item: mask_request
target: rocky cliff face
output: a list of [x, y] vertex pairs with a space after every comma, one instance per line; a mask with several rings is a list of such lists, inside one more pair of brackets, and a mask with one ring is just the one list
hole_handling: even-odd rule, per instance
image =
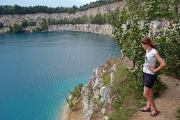
[[[104, 84], [104, 80], [101, 78], [103, 74], [110, 74], [112, 83], [113, 79], [113, 75], [115, 71], [116, 73], [116, 65], [111, 65], [111, 63], [107, 61], [104, 65], [93, 70], [93, 75], [90, 79], [88, 84], [82, 88], [82, 96], [83, 100], [82, 101], [83, 109], [83, 113], [82, 120], [90, 120], [93, 113], [95, 109], [96, 108], [97, 108], [99, 104], [111, 104], [113, 97], [111, 95], [111, 90], [110, 88], [111, 83], [110, 84], [110, 85], [106, 85]], [[104, 120], [109, 119], [107, 118], [109, 117], [104, 115], [105, 111], [105, 108], [102, 108], [101, 113], [102, 111], [103, 119]]]
[[101, 25], [93, 24], [78, 24], [74, 25], [70, 24], [65, 24], [67, 25], [53, 25], [49, 27], [49, 31], [63, 30], [72, 31], [76, 31], [89, 32], [96, 33], [100, 34], [109, 35], [111, 36], [112, 32], [112, 26], [108, 24]]
[[[29, 22], [31, 21], [36, 22], [36, 26], [26, 28], [25, 30], [32, 32], [33, 29], [37, 27], [42, 23], [44, 19], [54, 19], [58, 20], [63, 19], [65, 18], [70, 19], [76, 18], [85, 15], [89, 18], [91, 15], [94, 16], [101, 13], [102, 15], [109, 12], [114, 10], [117, 8], [122, 9], [124, 5], [125, 2], [123, 1], [119, 2], [118, 2], [111, 4], [98, 7], [89, 9], [86, 11], [82, 11], [74, 13], [76, 14], [60, 13], [49, 14], [43, 13], [32, 14], [16, 15], [0, 15], [0, 22], [2, 22], [4, 26], [4, 28], [2, 29], [0, 29], [0, 33], [2, 33], [6, 32], [9, 28], [9, 26], [13, 26], [15, 24], [20, 24], [25, 20]], [[60, 25], [54, 26], [54, 25], [49, 27], [49, 30], [68, 30], [79, 31], [90, 32], [106, 34], [110, 35], [112, 31], [112, 29], [110, 25], [98, 25], [84, 24], [82, 25]]]

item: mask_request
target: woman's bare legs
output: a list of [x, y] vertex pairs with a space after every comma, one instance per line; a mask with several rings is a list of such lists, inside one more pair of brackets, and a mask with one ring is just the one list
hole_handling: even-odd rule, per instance
[[[153, 100], [153, 89], [150, 89], [149, 95], [152, 97]], [[149, 101], [147, 101], [147, 108], [150, 109], [151, 109], [151, 105]]]
[[156, 111], [157, 112], [158, 111], [155, 105], [153, 98], [153, 89], [152, 88], [148, 88], [144, 86], [144, 91], [143, 96], [148, 100], [147, 104], [147, 108], [151, 108], [153, 110], [151, 111]]

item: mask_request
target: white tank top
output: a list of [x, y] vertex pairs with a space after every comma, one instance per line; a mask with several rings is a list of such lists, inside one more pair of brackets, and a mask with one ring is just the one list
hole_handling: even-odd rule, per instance
[[152, 48], [151, 51], [148, 52], [148, 50], [146, 50], [145, 61], [145, 63], [143, 67], [143, 72], [144, 72], [152, 75], [157, 74], [153, 72], [148, 69], [149, 66], [155, 67], [156, 63], [156, 59], [155, 54], [158, 53], [156, 49]]

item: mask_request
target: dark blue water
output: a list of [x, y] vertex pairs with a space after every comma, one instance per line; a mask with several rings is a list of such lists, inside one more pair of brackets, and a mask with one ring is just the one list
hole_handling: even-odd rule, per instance
[[65, 98], [69, 96], [68, 90], [72, 91], [75, 86], [81, 83], [87, 84], [89, 79], [92, 75], [92, 70], [97, 67], [105, 63], [109, 57], [119, 57], [120, 53], [118, 48], [113, 38], [107, 36], [89, 33], [75, 32], [51, 32], [47, 33], [40, 33], [18, 34], [0, 34], [0, 120], [56, 120], [60, 119], [61, 115], [65, 102]]

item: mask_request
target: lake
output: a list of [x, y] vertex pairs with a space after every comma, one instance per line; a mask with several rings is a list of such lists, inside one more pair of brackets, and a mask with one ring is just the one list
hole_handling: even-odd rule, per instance
[[88, 82], [88, 81], [92, 75], [92, 70], [105, 63], [108, 58], [113, 57], [120, 57], [120, 51], [113, 38], [108, 36], [98, 34], [79, 32], [74, 32], [62, 31], [60, 32], [49, 32], [37, 33], [15, 34], [0, 34], [0, 120], [56, 120], [60, 119], [62, 110], [63, 110], [65, 104], [65, 100], [69, 95], [68, 90], [72, 91], [75, 86], [81, 83], [85, 86]]

